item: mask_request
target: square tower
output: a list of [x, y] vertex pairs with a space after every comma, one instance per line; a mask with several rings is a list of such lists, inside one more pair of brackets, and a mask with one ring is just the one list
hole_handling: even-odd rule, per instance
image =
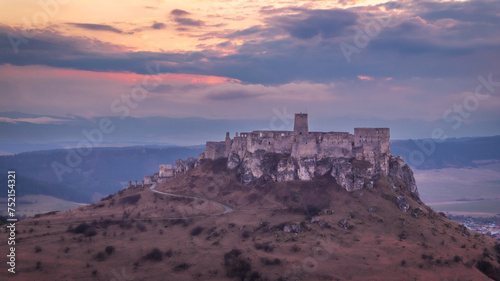
[[294, 127], [294, 131], [295, 135], [306, 135], [309, 133], [308, 128], [308, 117], [307, 113], [297, 113], [299, 114], [295, 114]]

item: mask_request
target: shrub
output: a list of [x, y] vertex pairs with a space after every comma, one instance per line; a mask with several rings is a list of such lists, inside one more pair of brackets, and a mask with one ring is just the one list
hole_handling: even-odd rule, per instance
[[234, 249], [224, 254], [224, 264], [226, 271], [226, 275], [231, 278], [233, 277], [237, 277], [241, 280], [245, 280], [246, 275], [251, 271], [251, 265], [244, 259], [240, 257], [241, 253], [240, 249]]
[[243, 235], [241, 235], [243, 239], [246, 239], [250, 237], [252, 233], [251, 231], [246, 230], [241, 234]]
[[494, 280], [500, 280], [500, 268], [495, 268], [491, 263], [487, 261], [482, 260], [477, 262], [476, 267], [484, 274], [490, 278]]
[[85, 223], [81, 223], [81, 224], [76, 227], [77, 228], [72, 228], [71, 225], [68, 229], [68, 232], [72, 232], [76, 234], [80, 234], [85, 232], [90, 226], [89, 224]]
[[113, 246], [108, 246], [105, 248], [105, 252], [109, 255], [110, 255], [115, 251], [115, 247]]
[[154, 248], [152, 251], [145, 256], [145, 259], [155, 261], [162, 261], [163, 259], [163, 254], [158, 248]]
[[177, 265], [173, 268], [174, 272], [178, 272], [183, 271], [188, 269], [191, 265], [190, 265], [186, 263], [182, 263], [178, 265]]
[[87, 237], [91, 237], [97, 235], [97, 229], [94, 227], [89, 227], [84, 233], [85, 236]]
[[42, 264], [41, 261], [38, 261], [36, 264], [35, 268], [36, 270], [40, 270], [42, 268]]
[[101, 251], [97, 253], [95, 257], [96, 260], [99, 261], [104, 261], [106, 257], [105, 253]]
[[203, 227], [199, 226], [197, 227], [196, 227], [191, 231], [191, 235], [194, 236], [196, 236], [200, 234], [204, 229]]
[[266, 243], [257, 243], [254, 245], [257, 250], [262, 250], [266, 252], [271, 252], [273, 251], [275, 247], [269, 242], [264, 242]]
[[305, 214], [310, 217], [315, 216], [316, 216], [320, 213], [321, 209], [318, 206], [310, 204], [311, 205], [307, 205], [307, 207], [305, 209]]
[[265, 265], [279, 265], [281, 264], [281, 260], [277, 258], [273, 259], [265, 258], [261, 258], [261, 262]]
[[119, 202], [121, 204], [136, 204], [139, 200], [141, 198], [141, 194], [134, 194], [136, 195], [131, 195], [121, 198]]
[[144, 224], [137, 222], [137, 226], [136, 224], [138, 230], [141, 232], [146, 232], [147, 230], [146, 226]]
[[35, 253], [41, 252], [42, 250], [43, 249], [39, 246], [36, 246], [35, 249]]
[[165, 256], [168, 258], [172, 257], [173, 253], [174, 252], [170, 249], [165, 252]]

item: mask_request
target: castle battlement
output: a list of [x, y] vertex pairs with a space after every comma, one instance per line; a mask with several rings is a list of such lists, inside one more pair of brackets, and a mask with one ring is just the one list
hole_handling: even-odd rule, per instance
[[294, 157], [318, 157], [316, 158], [328, 157], [363, 158], [363, 152], [369, 152], [379, 154], [390, 154], [390, 132], [389, 128], [354, 128], [354, 134], [347, 132], [309, 132], [308, 125], [308, 115], [304, 113], [295, 114], [294, 131], [257, 130], [250, 132], [246, 132], [236, 133], [235, 137], [231, 138], [228, 132], [224, 141], [215, 142], [211, 141], [206, 143], [206, 149], [203, 158], [215, 160], [221, 158], [228, 158], [234, 153], [242, 159], [246, 152], [254, 153], [256, 151], [261, 150], [272, 153], [289, 154]]

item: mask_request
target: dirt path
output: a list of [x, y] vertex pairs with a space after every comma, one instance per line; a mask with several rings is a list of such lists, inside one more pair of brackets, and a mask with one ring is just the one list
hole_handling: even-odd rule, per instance
[[223, 208], [224, 208], [224, 212], [220, 214], [224, 214], [232, 212], [233, 210], [232, 208], [228, 206], [218, 202], [203, 198], [187, 196], [183, 195], [178, 195], [176, 194], [163, 192], [155, 190], [156, 184], [155, 182], [150, 188], [150, 190], [156, 193], [173, 197], [185, 198], [197, 200], [206, 201], [213, 203]]

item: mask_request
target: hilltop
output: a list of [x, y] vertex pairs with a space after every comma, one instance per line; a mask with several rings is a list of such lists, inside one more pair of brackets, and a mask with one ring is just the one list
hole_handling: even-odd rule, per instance
[[[69, 211], [46, 214], [18, 223], [18, 266], [16, 275], [1, 273], [2, 279], [17, 280], [171, 280], [490, 280], [500, 280], [500, 247], [492, 238], [472, 232], [419, 202], [407, 188], [392, 188], [386, 177], [381, 176], [374, 182], [373, 187], [348, 192], [329, 175], [308, 181], [294, 180], [290, 181], [243, 184], [238, 178], [237, 171], [227, 170], [227, 159], [205, 160], [201, 165], [155, 186], [158, 191], [209, 199], [208, 201], [168, 196], [152, 192], [149, 186], [133, 186], [94, 204]], [[224, 209], [210, 201], [218, 202], [231, 207], [233, 211], [222, 215]], [[7, 252], [7, 246], [2, 244], [0, 252]], [[406, 197], [406, 205], [397, 199]]]

